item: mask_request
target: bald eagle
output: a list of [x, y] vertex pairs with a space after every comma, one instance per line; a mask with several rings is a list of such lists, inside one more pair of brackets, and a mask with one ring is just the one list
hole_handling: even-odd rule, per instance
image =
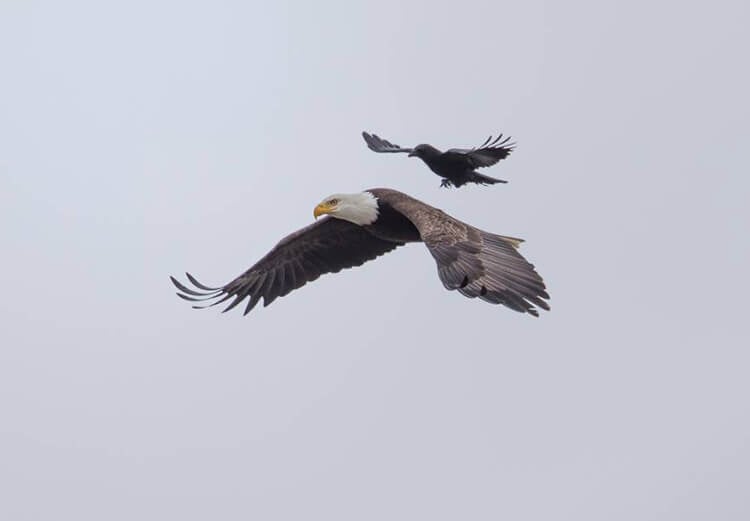
[[501, 183], [507, 183], [507, 181], [480, 174], [474, 169], [492, 166], [509, 155], [515, 147], [515, 143], [509, 143], [510, 138], [503, 139], [502, 133], [494, 140], [491, 135], [481, 146], [468, 149], [453, 148], [444, 152], [428, 144], [420, 144], [413, 148], [405, 148], [394, 144], [374, 134], [361, 133], [368, 147], [373, 151], [380, 153], [407, 153], [409, 157], [418, 157], [436, 174], [442, 177], [441, 187], [459, 187], [468, 183], [474, 183], [483, 185]]
[[517, 250], [523, 240], [489, 233], [464, 223], [435, 208], [396, 190], [377, 188], [354, 194], [336, 194], [329, 196], [314, 208], [314, 217], [326, 216], [284, 238], [264, 257], [238, 277], [221, 287], [207, 287], [187, 272], [192, 288], [170, 276], [182, 299], [201, 303], [194, 308], [204, 308], [232, 300], [223, 311], [228, 311], [248, 298], [244, 314], [252, 310], [262, 297], [265, 306], [325, 274], [360, 265], [409, 242], [423, 242], [437, 263], [438, 275], [446, 289], [495, 304], [502, 304], [516, 311], [538, 316], [537, 308], [550, 309], [545, 299], [549, 299], [543, 280]]

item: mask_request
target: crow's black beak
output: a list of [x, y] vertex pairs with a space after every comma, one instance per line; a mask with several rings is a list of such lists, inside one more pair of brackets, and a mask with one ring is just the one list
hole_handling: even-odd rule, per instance
[[416, 157], [417, 155], [418, 154], [414, 151], [412, 151], [408, 153], [408, 157]]

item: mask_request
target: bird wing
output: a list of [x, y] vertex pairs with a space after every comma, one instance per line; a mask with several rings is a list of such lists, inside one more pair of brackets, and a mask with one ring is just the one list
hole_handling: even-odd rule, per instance
[[453, 159], [467, 161], [472, 169], [492, 166], [509, 155], [515, 147], [515, 143], [510, 143], [510, 136], [504, 139], [501, 133], [497, 138], [489, 137], [481, 146], [470, 149], [462, 149], [456, 148], [448, 150], [442, 155], [448, 159]]
[[403, 194], [393, 191], [381, 191], [377, 195], [379, 199], [387, 198], [392, 207], [410, 220], [419, 231], [423, 241], [437, 263], [439, 277], [446, 289], [455, 290], [470, 298], [479, 298], [490, 303], [501, 304], [520, 312], [527, 312], [538, 317], [537, 307], [548, 310], [550, 305], [543, 299], [549, 299], [544, 281], [534, 268], [517, 250], [522, 240], [488, 233], [457, 220], [442, 211]]
[[251, 311], [262, 297], [266, 307], [277, 298], [285, 295], [326, 273], [336, 273], [343, 269], [358, 266], [394, 249], [404, 243], [385, 241], [374, 236], [358, 225], [335, 218], [326, 217], [285, 237], [266, 255], [244, 273], [222, 287], [209, 287], [202, 284], [191, 275], [186, 273], [192, 288], [171, 277], [173, 283], [179, 291], [177, 295], [188, 301], [206, 303], [192, 307], [201, 308], [217, 305], [234, 298], [223, 311], [228, 311], [249, 297], [244, 313]]
[[401, 147], [381, 138], [374, 134], [370, 134], [363, 131], [362, 135], [367, 145], [372, 151], [380, 153], [410, 153], [414, 149]]

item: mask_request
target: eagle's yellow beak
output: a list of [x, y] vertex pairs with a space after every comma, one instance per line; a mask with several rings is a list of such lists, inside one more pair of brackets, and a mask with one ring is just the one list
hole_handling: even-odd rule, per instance
[[333, 208], [333, 207], [324, 203], [319, 203], [314, 209], [313, 214], [316, 219], [322, 215], [327, 214], [329, 214]]

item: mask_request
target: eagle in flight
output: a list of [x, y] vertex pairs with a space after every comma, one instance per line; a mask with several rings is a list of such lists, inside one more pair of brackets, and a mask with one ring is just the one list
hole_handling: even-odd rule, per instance
[[549, 310], [548, 295], [543, 279], [534, 268], [518, 251], [521, 239], [486, 232], [456, 219], [442, 211], [396, 190], [377, 188], [358, 193], [330, 195], [314, 208], [314, 218], [324, 217], [284, 238], [267, 254], [243, 273], [223, 286], [208, 287], [189, 274], [185, 274], [192, 287], [171, 277], [180, 297], [191, 302], [198, 308], [227, 303], [225, 312], [246, 301], [245, 314], [253, 309], [262, 298], [265, 306], [327, 273], [334, 273], [363, 264], [408, 243], [422, 242], [436, 261], [438, 276], [446, 289], [455, 290], [464, 296], [502, 305], [519, 312], [538, 316], [538, 309]]

